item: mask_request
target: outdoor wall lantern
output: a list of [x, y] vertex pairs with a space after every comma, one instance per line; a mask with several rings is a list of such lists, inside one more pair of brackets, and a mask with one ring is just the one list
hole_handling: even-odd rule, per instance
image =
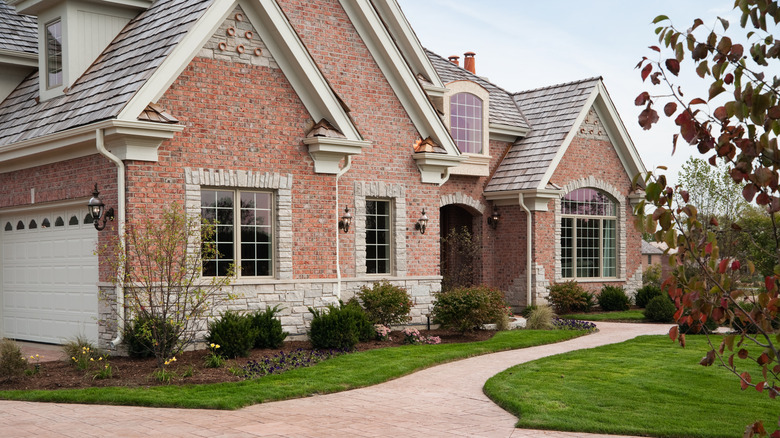
[[350, 212], [348, 207], [345, 207], [344, 214], [341, 218], [338, 223], [338, 228], [342, 230], [345, 234], [349, 231], [350, 223], [351, 225], [352, 216]]
[[487, 222], [490, 227], [494, 230], [496, 229], [499, 221], [500, 215], [498, 212], [497, 207], [494, 206], [493, 210], [492, 215], [487, 218]]
[[[95, 183], [95, 187], [92, 194], [93, 196], [88, 203], [88, 208], [92, 218], [96, 230], [100, 231], [104, 229], [108, 220], [114, 220], [114, 211], [113, 207], [106, 210], [103, 202], [99, 198], [99, 192], [97, 187], [97, 183]], [[102, 217], [102, 225], [100, 222]]]
[[425, 211], [424, 207], [422, 210], [422, 214], [415, 224], [415, 229], [419, 231], [420, 231], [421, 234], [425, 234], [425, 231], [427, 226], [428, 218], [425, 212]]

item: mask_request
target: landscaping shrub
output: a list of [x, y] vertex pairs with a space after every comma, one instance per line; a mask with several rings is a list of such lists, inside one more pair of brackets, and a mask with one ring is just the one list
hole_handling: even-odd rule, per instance
[[522, 317], [527, 319], [534, 310], [538, 308], [538, 307], [539, 306], [531, 304], [533, 305], [526, 306], [520, 313]]
[[499, 290], [480, 286], [478, 287], [458, 288], [436, 294], [433, 306], [432, 314], [434, 322], [445, 328], [452, 328], [464, 332], [479, 328], [486, 323], [499, 323], [502, 314], [506, 313], [506, 304], [503, 293]]
[[603, 287], [598, 297], [599, 306], [605, 311], [622, 311], [629, 310], [630, 306], [630, 299], [623, 288], [619, 286], [610, 286], [608, 285]]
[[542, 305], [531, 311], [526, 321], [526, 329], [533, 330], [549, 330], [554, 329], [553, 320], [556, 316], [550, 306], [546, 305]]
[[656, 286], [660, 288], [661, 282], [661, 276], [662, 270], [660, 265], [654, 264], [648, 266], [643, 272], [643, 284]]
[[645, 309], [650, 300], [657, 296], [664, 295], [660, 287], [654, 284], [648, 284], [637, 290], [635, 298], [635, 304], [639, 307]]
[[386, 281], [375, 282], [371, 288], [363, 286], [357, 294], [370, 321], [374, 324], [380, 324], [386, 326], [408, 322], [411, 319], [409, 315], [412, 307], [412, 302], [407, 292], [404, 288], [393, 285]]
[[596, 305], [597, 301], [596, 294], [592, 292], [587, 291], [583, 291], [583, 306], [581, 310], [585, 312], [591, 312]]
[[259, 331], [254, 343], [254, 348], [279, 348], [288, 334], [282, 330], [281, 321], [275, 317], [281, 309], [277, 306], [271, 307], [267, 307], [265, 311], [258, 310], [251, 315], [252, 325]]
[[646, 318], [654, 322], [671, 322], [676, 311], [677, 310], [674, 304], [667, 295], [663, 294], [651, 299], [647, 304], [644, 314]]
[[220, 345], [219, 354], [227, 358], [246, 357], [253, 346], [259, 334], [259, 329], [254, 326], [252, 316], [248, 315], [244, 315], [228, 310], [220, 315], [219, 319], [210, 323], [208, 327], [209, 331], [206, 338], [207, 342]]
[[314, 316], [311, 325], [309, 337], [315, 349], [329, 349], [352, 350], [359, 341], [367, 341], [372, 339], [376, 336], [374, 328], [363, 309], [355, 302], [348, 302], [339, 306], [329, 305], [326, 310], [308, 309]]
[[563, 314], [581, 311], [585, 310], [587, 303], [586, 291], [575, 281], [571, 280], [563, 283], [557, 283], [548, 287], [549, 293], [548, 299], [557, 314]]
[[25, 372], [27, 365], [27, 361], [23, 356], [20, 347], [14, 342], [10, 340], [4, 339], [0, 341], [0, 382], [8, 381], [16, 377], [22, 376]]
[[155, 353], [154, 343], [156, 339], [162, 339], [165, 344], [161, 346], [158, 350], [168, 352], [173, 351], [178, 341], [178, 332], [170, 321], [167, 323], [161, 319], [152, 317], [146, 314], [136, 317], [131, 323], [126, 326], [123, 338], [128, 350], [128, 356], [136, 358], [143, 358], [154, 357]]

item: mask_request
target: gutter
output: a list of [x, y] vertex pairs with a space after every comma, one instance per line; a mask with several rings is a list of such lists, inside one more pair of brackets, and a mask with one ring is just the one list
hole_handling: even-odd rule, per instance
[[[336, 238], [336, 272], [337, 276], [336, 291], [336, 295], [340, 301], [341, 298], [341, 282], [340, 259], [340, 231], [338, 225], [338, 221], [337, 219], [335, 228]], [[351, 168], [351, 155], [345, 155], [345, 165], [336, 175], [335, 196], [336, 194], [336, 210], [337, 214], [340, 214], [339, 203], [339, 178], [343, 175]]]
[[[125, 169], [124, 163], [119, 158], [112, 154], [105, 148], [104, 135], [104, 131], [101, 127], [96, 130], [96, 145], [98, 152], [116, 164], [117, 168], [117, 230], [119, 238], [119, 243], [122, 251], [126, 251], [124, 231], [126, 218]], [[117, 283], [115, 287], [115, 291], [117, 303], [117, 337], [109, 343], [114, 349], [122, 342], [125, 320], [125, 301], [124, 290], [121, 284], [121, 279], [124, 274], [122, 267], [120, 266], [117, 276]]]
[[531, 212], [526, 205], [524, 201], [524, 194], [521, 192], [518, 199], [519, 204], [526, 214], [527, 219], [526, 234], [526, 242], [527, 246], [526, 251], [526, 280], [527, 306], [532, 305], [531, 279], [532, 261], [532, 217]]

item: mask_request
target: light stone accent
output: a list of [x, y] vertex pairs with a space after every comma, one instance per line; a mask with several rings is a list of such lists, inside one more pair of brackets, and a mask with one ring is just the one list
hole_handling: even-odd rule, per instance
[[[617, 238], [617, 278], [609, 278], [604, 281], [625, 281], [627, 276], [627, 252], [626, 239], [627, 231], [626, 198], [615, 188], [608, 183], [597, 179], [593, 175], [580, 179], [571, 182], [564, 187], [562, 191], [566, 194], [574, 190], [582, 188], [594, 188], [609, 194], [613, 201], [617, 202], [617, 225], [618, 229]], [[562, 277], [561, 273], [562, 269], [561, 262], [561, 248], [560, 244], [561, 238], [561, 198], [556, 198], [554, 210], [555, 214], [555, 235], [554, 239], [555, 261], [555, 282], [560, 282], [568, 280]], [[579, 281], [589, 281], [589, 279], [576, 279]]]
[[454, 193], [440, 196], [440, 207], [456, 204], [461, 205], [465, 205], [477, 211], [481, 214], [484, 214], [486, 207], [482, 203], [475, 199], [461, 192], [456, 192]]
[[[549, 293], [548, 287], [550, 283], [546, 278], [544, 265], [532, 261], [531, 294], [531, 304], [547, 304]], [[514, 279], [506, 294], [506, 298], [510, 306], [516, 311], [524, 308], [530, 303], [527, 303], [526, 284], [526, 275], [524, 271]]]
[[392, 263], [391, 272], [393, 276], [402, 277], [406, 275], [408, 269], [407, 265], [406, 238], [407, 213], [405, 193], [405, 187], [400, 184], [393, 184], [380, 181], [363, 182], [357, 181], [354, 186], [354, 207], [355, 215], [353, 222], [355, 233], [355, 263], [356, 275], [360, 277], [366, 275], [366, 199], [371, 198], [392, 200], [392, 218]]
[[110, 350], [110, 342], [117, 337], [117, 311], [116, 290], [113, 285], [99, 285], [98, 290], [98, 348]]
[[[201, 49], [198, 54], [199, 57], [228, 61], [278, 69], [278, 66], [267, 47], [260, 37], [258, 32], [240, 6], [238, 5]], [[241, 14], [244, 18], [242, 22], [235, 19], [236, 14]], [[227, 33], [231, 27], [235, 32], [232, 37]], [[243, 46], [243, 53], [237, 52], [238, 46]], [[247, 38], [247, 32], [251, 32], [252, 39]], [[260, 49], [260, 55], [255, 54], [255, 49]], [[224, 50], [220, 48], [220, 43], [224, 43]]]
[[626, 282], [625, 289], [628, 295], [635, 298], [637, 290], [643, 286], [643, 270], [641, 265], [637, 267], [637, 268], [633, 276]]
[[585, 138], [598, 140], [611, 141], [601, 121], [593, 107], [591, 107], [581, 125], [580, 124], [579, 135]]

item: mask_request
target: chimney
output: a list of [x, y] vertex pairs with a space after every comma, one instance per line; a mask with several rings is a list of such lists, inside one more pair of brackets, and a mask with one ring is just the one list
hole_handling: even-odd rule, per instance
[[473, 52], [468, 52], [464, 53], [464, 69], [465, 69], [473, 74], [475, 74], [475, 58], [474, 60], [475, 53]]
[[459, 59], [460, 57], [456, 55], [454, 55], [448, 57], [448, 60], [458, 66], [459, 66]]

